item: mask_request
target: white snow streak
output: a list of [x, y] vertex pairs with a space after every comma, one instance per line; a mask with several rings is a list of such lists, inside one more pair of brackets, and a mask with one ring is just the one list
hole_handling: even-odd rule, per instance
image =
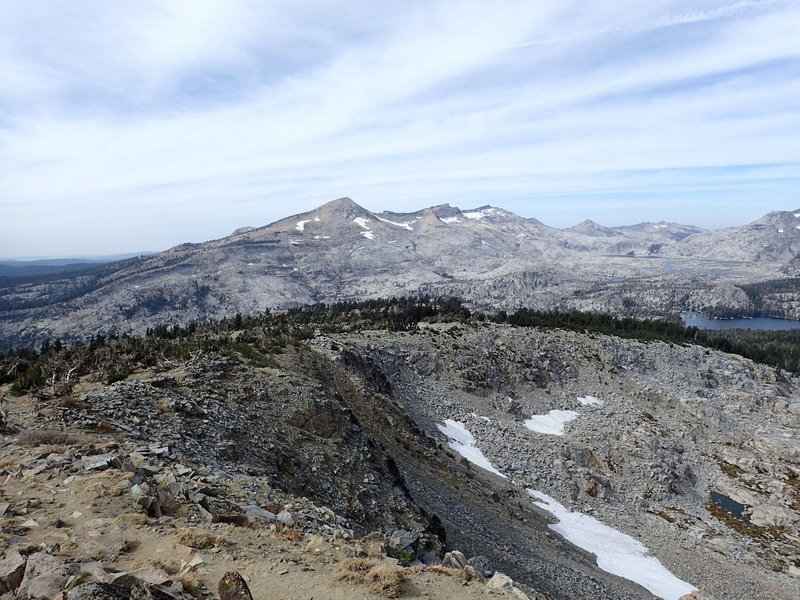
[[475, 439], [465, 427], [463, 423], [457, 421], [446, 419], [443, 424], [437, 424], [437, 426], [442, 433], [450, 439], [448, 446], [462, 456], [475, 465], [500, 476], [506, 479], [506, 475], [497, 470], [483, 454], [481, 450], [475, 446]]
[[370, 228], [366, 225], [369, 221], [368, 219], [361, 217], [357, 217], [352, 220], [364, 229], [369, 230]]
[[297, 222], [295, 229], [299, 231], [304, 231], [305, 224], [311, 221], [311, 219], [307, 219], [309, 220], [301, 220]]
[[559, 523], [548, 526], [574, 544], [596, 555], [598, 567], [608, 572], [638, 583], [663, 600], [677, 600], [683, 595], [691, 593], [696, 588], [687, 582], [679, 579], [665, 568], [658, 559], [648, 554], [648, 549], [639, 541], [585, 514], [570, 511], [553, 498], [539, 491], [528, 489], [528, 493], [534, 498], [543, 502], [543, 508], [559, 519]]
[[489, 417], [478, 415], [479, 414], [472, 412], [474, 413], [470, 413], [472, 417], [483, 420], [487, 422], [491, 422], [491, 420]]
[[453, 216], [455, 217], [448, 217], [440, 218], [441, 221], [448, 224], [460, 223], [461, 222], [458, 218], [458, 217]]
[[546, 434], [564, 436], [564, 424], [577, 418], [579, 413], [575, 411], [567, 410], [551, 410], [547, 415], [534, 415], [528, 420], [524, 421], [525, 426], [535, 432]]
[[605, 403], [603, 401], [595, 397], [586, 395], [586, 396], [577, 398], [580, 404], [585, 405], [601, 406]]
[[372, 231], [368, 230], [369, 231], [364, 231], [360, 232], [361, 235], [368, 239], [373, 240], [375, 239], [375, 235]]
[[379, 217], [375, 217], [379, 220], [386, 223], [402, 228], [413, 231], [413, 227], [411, 225], [416, 221], [397, 223], [399, 222], [395, 222]]

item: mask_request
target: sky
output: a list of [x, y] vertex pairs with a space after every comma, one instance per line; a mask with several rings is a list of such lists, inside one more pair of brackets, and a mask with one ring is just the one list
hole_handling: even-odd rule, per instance
[[663, 220], [711, 228], [748, 223], [771, 211], [800, 209], [800, 5], [798, 1], [527, 0], [523, 2], [383, 0], [379, 2], [203, 0], [133, 2], [0, 0], [0, 257], [67, 256], [161, 250], [183, 242], [220, 238], [243, 226], [260, 226], [346, 195], [371, 211], [409, 212], [445, 202], [465, 209], [490, 204], [564, 228], [589, 218], [608, 226]]

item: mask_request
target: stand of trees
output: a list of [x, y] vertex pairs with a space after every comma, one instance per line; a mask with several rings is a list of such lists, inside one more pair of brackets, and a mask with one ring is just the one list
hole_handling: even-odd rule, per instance
[[469, 310], [456, 298], [433, 298], [425, 296], [346, 302], [330, 305], [318, 304], [247, 316], [239, 314], [222, 320], [151, 328], [144, 336], [96, 335], [86, 342], [66, 346], [59, 340], [47, 342], [39, 349], [21, 348], [0, 355], [0, 384], [11, 383], [14, 394], [35, 391], [55, 395], [67, 393], [79, 376], [90, 374], [108, 383], [124, 378], [138, 368], [151, 367], [169, 360], [187, 360], [197, 353], [210, 352], [261, 367], [274, 365], [273, 355], [283, 352], [288, 346], [301, 344], [317, 331], [330, 333], [376, 329], [395, 331], [415, 331], [419, 322], [453, 322], [470, 323], [492, 321], [510, 326], [568, 330], [617, 336], [646, 342], [659, 341], [677, 344], [695, 344], [735, 354], [800, 374], [800, 330], [780, 331], [704, 330], [659, 320], [644, 320], [581, 312], [543, 312], [523, 308], [510, 314], [504, 311], [491, 315]]

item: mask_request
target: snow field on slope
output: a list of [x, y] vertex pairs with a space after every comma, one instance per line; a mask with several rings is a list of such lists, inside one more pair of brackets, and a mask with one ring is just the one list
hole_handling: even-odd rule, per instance
[[[678, 578], [665, 568], [657, 558], [649, 554], [648, 548], [634, 538], [615, 529], [588, 515], [575, 511], [570, 511], [556, 500], [548, 495], [533, 489], [527, 489], [528, 494], [544, 509], [557, 518], [560, 522], [548, 526], [570, 542], [583, 549], [596, 555], [598, 568], [637, 583], [662, 600], [678, 600], [682, 596], [697, 589], [692, 585]], [[437, 424], [438, 429], [449, 439], [448, 446], [473, 464], [503, 477], [508, 477], [496, 469], [475, 443], [475, 439], [462, 422], [447, 419], [441, 424]], [[577, 398], [584, 405], [601, 405], [602, 401], [591, 396]]]
[[697, 588], [678, 578], [665, 568], [656, 557], [648, 555], [648, 549], [639, 541], [583, 513], [570, 511], [553, 498], [539, 491], [528, 488], [527, 492], [536, 500], [542, 502], [542, 507], [560, 520], [549, 527], [577, 546], [595, 554], [597, 558], [597, 565], [603, 570], [635, 582], [644, 587], [654, 595], [665, 600], [677, 600], [683, 595], [691, 593]]

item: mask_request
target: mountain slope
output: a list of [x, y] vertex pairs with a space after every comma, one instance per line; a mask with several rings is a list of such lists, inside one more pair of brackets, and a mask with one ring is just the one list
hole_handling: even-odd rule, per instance
[[[744, 228], [688, 235], [695, 228], [660, 224], [611, 229], [587, 222], [569, 230], [558, 230], [490, 205], [468, 210], [442, 205], [410, 213], [371, 213], [348, 198], [341, 198], [304, 213], [258, 228], [242, 228], [222, 239], [196, 244], [182, 244], [157, 254], [113, 263], [71, 276], [0, 282], [0, 347], [38, 343], [49, 337], [76, 339], [100, 332], [122, 333], [141, 332], [156, 326], [311, 303], [420, 294], [456, 295], [478, 306], [507, 309], [527, 305], [550, 309], [610, 310], [630, 315], [631, 305], [617, 307], [622, 298], [641, 296], [633, 314], [641, 316], [673, 316], [688, 308], [700, 310], [720, 297], [733, 299], [732, 310], [747, 308], [745, 298], [737, 299], [737, 293], [718, 293], [718, 286], [785, 276], [794, 260], [794, 243], [800, 244], [800, 230], [786, 222], [788, 213], [776, 213]], [[703, 297], [690, 303], [665, 290], [687, 289], [691, 295]], [[783, 246], [766, 240], [769, 227], [788, 240]]]
[[752, 223], [743, 226], [727, 228], [691, 236], [680, 242], [675, 248], [680, 255], [692, 256], [699, 255], [721, 260], [757, 262], [774, 262], [789, 265], [796, 265], [800, 256], [800, 211], [772, 212]]

